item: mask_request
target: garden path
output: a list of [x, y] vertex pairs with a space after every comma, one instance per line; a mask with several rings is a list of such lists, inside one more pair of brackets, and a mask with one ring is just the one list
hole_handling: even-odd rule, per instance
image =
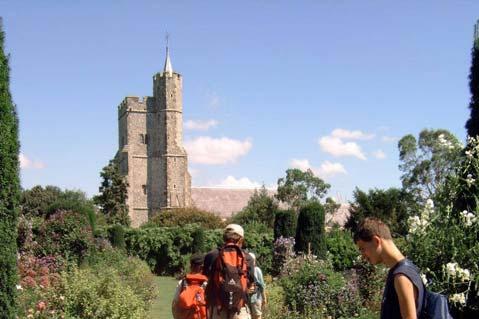
[[150, 312], [150, 319], [173, 319], [171, 312], [171, 303], [178, 280], [172, 277], [164, 277], [160, 276], [156, 278], [158, 298], [153, 302]]

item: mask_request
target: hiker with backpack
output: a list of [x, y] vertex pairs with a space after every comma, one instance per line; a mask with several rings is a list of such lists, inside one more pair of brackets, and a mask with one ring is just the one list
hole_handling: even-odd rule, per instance
[[172, 313], [174, 319], [207, 319], [207, 313], [205, 297], [205, 289], [207, 285], [207, 277], [202, 274], [204, 257], [203, 255], [197, 254], [190, 257], [190, 272], [178, 283], [172, 303]]
[[205, 256], [203, 274], [207, 276], [208, 280], [208, 284], [206, 288], [206, 296], [208, 315], [208, 319], [251, 319], [250, 310], [248, 306], [248, 295], [249, 291], [254, 291], [254, 265], [253, 260], [249, 254], [242, 249], [244, 241], [244, 229], [239, 225], [235, 224], [231, 224], [226, 226], [223, 233], [223, 246], [210, 252]]
[[408, 259], [404, 256], [394, 243], [388, 226], [383, 222], [376, 218], [366, 218], [359, 225], [354, 235], [354, 241], [362, 255], [368, 262], [374, 265], [383, 264], [389, 268], [381, 306], [381, 319], [407, 319], [418, 318], [445, 319], [452, 318], [448, 311], [447, 299], [445, 296], [427, 291], [421, 278], [419, 269]]
[[252, 258], [254, 262], [254, 278], [255, 288], [253, 292], [250, 292], [249, 297], [250, 298], [249, 303], [251, 311], [252, 319], [262, 319], [262, 313], [264, 305], [267, 303], [265, 288], [265, 285], [261, 269], [257, 265], [255, 253], [249, 252], [249, 254]]

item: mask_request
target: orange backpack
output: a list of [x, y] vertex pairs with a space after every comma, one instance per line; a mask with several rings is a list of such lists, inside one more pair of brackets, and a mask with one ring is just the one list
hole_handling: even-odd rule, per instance
[[206, 313], [205, 290], [207, 282], [207, 277], [201, 274], [187, 274], [180, 285], [182, 285], [176, 305], [177, 319], [206, 319], [207, 317]]
[[216, 300], [215, 304], [218, 311], [225, 310], [231, 315], [235, 313], [239, 313], [241, 308], [244, 307], [248, 299], [248, 289], [247, 266], [245, 253], [236, 245], [232, 244], [227, 244], [219, 250], [219, 253], [215, 263], [213, 282], [215, 292]]

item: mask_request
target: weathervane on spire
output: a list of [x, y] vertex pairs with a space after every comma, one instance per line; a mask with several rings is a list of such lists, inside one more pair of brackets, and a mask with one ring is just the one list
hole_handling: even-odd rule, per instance
[[173, 72], [172, 66], [169, 55], [169, 34], [167, 31], [165, 36], [166, 40], [166, 56], [164, 68], [164, 73], [166, 73], [170, 75], [171, 76]]

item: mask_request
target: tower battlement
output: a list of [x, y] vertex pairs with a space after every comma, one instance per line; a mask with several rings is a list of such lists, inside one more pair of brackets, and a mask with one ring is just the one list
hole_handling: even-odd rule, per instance
[[152, 99], [151, 97], [147, 96], [142, 97], [136, 96], [128, 96], [123, 99], [123, 101], [119, 104], [118, 109], [118, 113], [119, 117], [123, 116], [125, 112], [129, 111], [138, 112], [146, 112], [148, 108], [148, 101]]

